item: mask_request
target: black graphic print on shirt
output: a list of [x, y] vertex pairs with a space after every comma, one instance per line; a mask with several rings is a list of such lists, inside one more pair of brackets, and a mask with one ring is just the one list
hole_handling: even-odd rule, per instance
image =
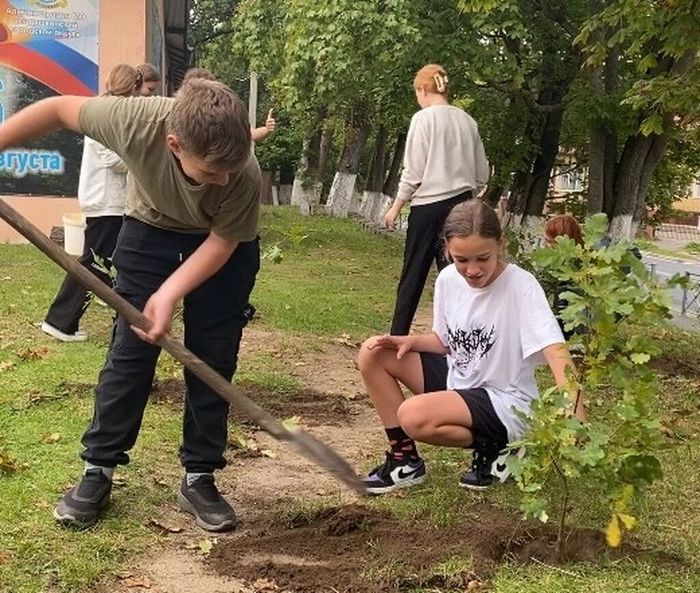
[[463, 368], [467, 366], [473, 361], [477, 361], [486, 356], [496, 342], [495, 325], [488, 330], [484, 327], [472, 329], [468, 332], [460, 328], [454, 329], [447, 327], [448, 344], [454, 355], [454, 360], [456, 365]]

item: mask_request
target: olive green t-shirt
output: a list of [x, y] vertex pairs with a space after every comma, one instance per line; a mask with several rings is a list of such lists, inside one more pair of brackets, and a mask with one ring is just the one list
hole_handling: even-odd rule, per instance
[[260, 169], [253, 154], [240, 171], [231, 175], [229, 182], [226, 186], [192, 184], [181, 170], [175, 156], [166, 144], [166, 124], [175, 99], [164, 97], [99, 97], [88, 101], [81, 107], [79, 122], [84, 133], [118, 154], [129, 168], [125, 214], [157, 227], [185, 232], [214, 232], [222, 238], [233, 241], [251, 241], [258, 233]]

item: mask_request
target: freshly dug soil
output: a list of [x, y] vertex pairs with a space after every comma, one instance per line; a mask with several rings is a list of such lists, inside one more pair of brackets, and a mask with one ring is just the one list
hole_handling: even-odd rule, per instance
[[[471, 592], [483, 590], [496, 564], [507, 559], [524, 562], [535, 560], [551, 564], [598, 560], [610, 553], [601, 533], [590, 530], [573, 531], [562, 554], [555, 548], [553, 531], [545, 526], [523, 524], [519, 517], [486, 503], [476, 503], [469, 515], [470, 519], [454, 526], [438, 527], [422, 522], [406, 523], [388, 514], [357, 504], [344, 507], [328, 508], [313, 514], [302, 513], [265, 524], [254, 525], [249, 531], [229, 538], [220, 538], [209, 560], [218, 573], [245, 579], [254, 589], [286, 591], [293, 593], [318, 593], [322, 592], [357, 593], [403, 592], [417, 587], [450, 588]], [[440, 569], [439, 565], [454, 558], [471, 559], [470, 571], [452, 574]]]

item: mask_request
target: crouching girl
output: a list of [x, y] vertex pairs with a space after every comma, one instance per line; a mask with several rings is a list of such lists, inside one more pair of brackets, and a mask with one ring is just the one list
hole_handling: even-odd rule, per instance
[[[373, 336], [362, 345], [358, 360], [358, 366], [390, 443], [385, 460], [364, 479], [368, 492], [378, 494], [422, 483], [426, 475], [425, 465], [416, 448], [416, 441], [444, 446], [474, 449], [472, 469], [460, 477], [460, 485], [469, 488], [485, 488], [495, 481], [490, 469], [502, 449], [525, 432], [526, 424], [516, 410], [528, 414], [531, 402], [539, 395], [533, 371], [542, 358], [548, 363], [557, 385], [567, 385], [566, 368], [572, 364], [559, 326], [536, 279], [529, 273], [503, 259], [503, 239], [499, 221], [493, 209], [479, 199], [456, 205], [446, 220], [443, 233], [446, 249], [452, 263], [439, 274], [435, 288], [433, 312], [433, 333], [426, 335], [394, 336]], [[401, 384], [417, 395], [404, 401]], [[575, 414], [583, 420], [583, 406], [579, 400]]]

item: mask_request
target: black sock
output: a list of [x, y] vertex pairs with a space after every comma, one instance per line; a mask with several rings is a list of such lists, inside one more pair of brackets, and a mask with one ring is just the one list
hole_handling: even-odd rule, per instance
[[416, 447], [415, 441], [408, 436], [404, 431], [400, 425], [396, 427], [386, 428], [385, 431], [388, 439], [392, 457], [398, 460], [404, 459], [408, 457], [417, 457], [418, 453]]

